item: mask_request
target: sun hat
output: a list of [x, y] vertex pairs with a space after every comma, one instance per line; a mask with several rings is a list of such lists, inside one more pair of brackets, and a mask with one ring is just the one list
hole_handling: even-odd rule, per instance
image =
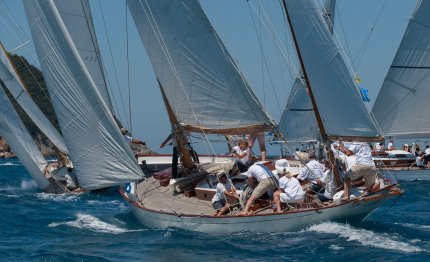
[[296, 152], [294, 153], [298, 156], [299, 160], [300, 160], [306, 163], [310, 161], [310, 158], [308, 153], [304, 152]]
[[285, 159], [280, 159], [276, 161], [275, 166], [275, 167], [278, 172], [278, 174], [287, 174], [285, 173], [289, 172], [289, 162]]

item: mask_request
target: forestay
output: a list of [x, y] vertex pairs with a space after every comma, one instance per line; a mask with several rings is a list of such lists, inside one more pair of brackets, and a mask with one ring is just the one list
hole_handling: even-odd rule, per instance
[[319, 8], [314, 1], [290, 0], [284, 0], [285, 4], [290, 11], [291, 25], [294, 31], [311, 88], [325, 131], [329, 139], [346, 139], [350, 140], [357, 139], [372, 140], [379, 137], [377, 130], [356, 88], [351, 75], [325, 23]]
[[2, 87], [0, 85], [0, 136], [3, 136], [11, 147], [26, 169], [36, 182], [40, 189], [44, 189], [48, 187], [49, 183], [42, 172], [47, 165], [47, 162], [41, 153], [16, 112], [8, 98]]
[[410, 20], [398, 50], [381, 88], [373, 108], [373, 112], [377, 120], [384, 135], [400, 137], [429, 137], [430, 133], [430, 119], [427, 115], [430, 110], [430, 105], [428, 101], [430, 97], [430, 1], [418, 1], [417, 6]]
[[127, 0], [128, 6], [161, 86], [178, 121], [185, 129], [198, 132], [241, 134], [252, 132], [266, 131], [272, 129], [274, 123], [270, 117], [264, 110], [248, 84], [207, 18], [198, 1], [194, 0], [180, 0], [176, 1], [162, 0]]
[[51, 98], [56, 113], [69, 150], [69, 155], [73, 163], [81, 187], [90, 190], [107, 187], [138, 179], [143, 175], [141, 169], [137, 164], [128, 145], [121, 135], [112, 115], [108, 107], [102, 98], [78, 52], [59, 14], [54, 1], [44, 1], [23, 1], [34, 42]]
[[26, 113], [31, 119], [38, 127], [59, 150], [67, 154], [68, 152], [64, 138], [61, 135], [35, 103], [26, 89], [21, 79], [17, 74], [14, 67], [8, 57], [4, 48], [0, 42], [0, 57], [1, 61], [0, 66], [0, 77], [5, 84], [9, 91]]
[[102, 66], [102, 62], [95, 31], [90, 8], [88, 0], [80, 0], [76, 1], [64, 0], [55, 0], [54, 2], [68, 32], [81, 58], [88, 70], [101, 95], [111, 112], [113, 112], [112, 106], [107, 87], [107, 85]]

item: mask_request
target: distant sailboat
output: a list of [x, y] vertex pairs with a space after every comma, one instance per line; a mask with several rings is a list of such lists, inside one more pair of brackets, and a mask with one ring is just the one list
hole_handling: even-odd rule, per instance
[[[185, 0], [179, 1], [158, 0], [156, 1], [128, 0], [128, 5], [157, 75], [162, 92], [166, 93], [165, 103], [177, 117], [176, 127], [191, 131], [199, 130], [209, 132], [249, 132], [249, 127], [245, 127], [244, 114], [235, 111], [250, 113], [242, 108], [243, 104], [233, 103], [227, 104], [228, 108], [218, 107], [236, 98], [229, 95], [255, 98], [236, 90], [248, 90], [243, 88], [244, 80], [232, 76], [241, 76], [201, 8], [198, 1]], [[257, 210], [254, 214], [242, 216], [235, 214], [224, 216], [211, 216], [213, 210], [209, 201], [174, 193], [174, 185], [168, 188], [160, 187], [157, 180], [152, 177], [140, 182], [129, 192], [122, 191], [124, 198], [129, 202], [134, 214], [143, 225], [155, 228], [175, 227], [214, 234], [223, 234], [242, 231], [267, 232], [280, 232], [296, 230], [324, 220], [338, 220], [361, 219], [388, 199], [399, 194], [395, 183], [357, 200], [350, 200], [324, 207], [310, 204], [280, 213], [272, 213], [270, 206]], [[336, 47], [319, 11], [314, 1], [291, 0], [283, 2], [298, 48], [307, 85], [311, 92], [312, 103], [324, 143], [336, 139], [373, 141], [381, 138], [359, 96], [355, 96], [355, 87], [345, 64]], [[251, 124], [262, 131], [272, 124], [262, 110], [250, 116], [261, 116], [259, 124]], [[214, 118], [206, 118], [206, 114], [215, 116], [219, 120], [229, 120], [229, 123], [208, 121]], [[221, 90], [226, 94], [224, 100], [211, 96]], [[227, 85], [230, 92], [220, 84], [232, 81], [242, 87]], [[182, 97], [181, 103], [176, 104], [170, 100], [173, 95]], [[202, 100], [205, 106], [193, 111], [194, 102], [198, 105]], [[200, 175], [208, 175], [209, 171], [200, 171]], [[227, 114], [228, 109], [236, 114]], [[256, 98], [248, 103], [256, 103]], [[337, 110], [343, 106], [346, 110]], [[332, 89], [327, 93], [327, 86]]]
[[426, 116], [430, 109], [428, 101], [430, 97], [430, 16], [430, 1], [418, 1], [417, 5], [408, 25], [395, 57], [388, 72], [374, 105], [372, 111], [375, 116], [384, 135], [399, 138], [430, 138], [430, 118]]
[[[428, 100], [430, 97], [430, 44], [430, 1], [418, 1], [415, 9], [407, 27], [397, 52], [383, 83], [380, 91], [373, 107], [372, 111], [384, 135], [402, 139], [409, 139], [430, 138], [430, 120], [427, 115], [429, 108]], [[378, 160], [388, 164], [388, 169], [397, 176], [398, 180], [430, 180], [430, 170], [420, 169], [413, 167], [415, 160], [414, 154], [399, 150], [395, 151], [387, 151], [388, 154], [380, 155]]]
[[[77, 27], [69, 31], [66, 25], [73, 16], [74, 9], [69, 9], [71, 4], [88, 6], [87, 1], [41, 1], [23, 1], [34, 42], [53, 106], [57, 116], [75, 171], [81, 187], [87, 190], [91, 190], [113, 186], [140, 179], [143, 174], [134, 157], [128, 145], [122, 136], [111, 112], [109, 103], [103, 95], [99, 85], [90, 73], [91, 69], [85, 61], [92, 60], [83, 54], [82, 42], [78, 33], [81, 28]], [[87, 28], [87, 24], [80, 21]]]
[[0, 42], [0, 57], [3, 63], [0, 64], [1, 69], [0, 72], [0, 77], [12, 95], [26, 113], [38, 127], [59, 150], [67, 155], [68, 151], [64, 139], [61, 135], [35, 103], [26, 89], [24, 84], [21, 80], [12, 64], [9, 60], [7, 53], [2, 44]]
[[[65, 186], [66, 181], [64, 177], [67, 167], [62, 163], [56, 163], [48, 164], [15, 110], [6, 94], [2, 88], [0, 88], [1, 103], [0, 131], [0, 135], [4, 136], [17, 156], [35, 181], [39, 188], [48, 193], [64, 193], [70, 191]], [[15, 70], [6, 52], [0, 42], [0, 78], [13, 96], [33, 121], [49, 139], [53, 139], [55, 146], [56, 144], [61, 152], [67, 151], [64, 140], [55, 128], [41, 111], [31, 98], [25, 89], [22, 81]]]

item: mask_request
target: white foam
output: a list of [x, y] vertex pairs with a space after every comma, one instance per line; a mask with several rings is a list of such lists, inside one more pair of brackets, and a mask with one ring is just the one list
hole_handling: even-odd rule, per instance
[[25, 180], [21, 182], [21, 189], [26, 190], [37, 188], [38, 188], [37, 183], [33, 180]]
[[128, 206], [125, 205], [123, 201], [116, 200], [108, 201], [90, 200], [89, 200], [86, 202], [90, 205], [102, 205], [104, 206], [109, 205], [117, 207], [122, 210], [124, 209], [128, 209]]
[[79, 200], [79, 194], [60, 194], [42, 193], [37, 193], [36, 195], [39, 199], [52, 201], [61, 202], [70, 202]]
[[417, 229], [430, 229], [430, 225], [423, 225], [408, 223], [400, 224], [402, 223], [394, 223], [400, 225], [401, 225], [412, 228]]
[[118, 234], [122, 233], [138, 231], [142, 231], [143, 230], [129, 230], [122, 228], [116, 226], [105, 222], [91, 215], [83, 214], [77, 214], [77, 219], [73, 221], [63, 222], [55, 222], [48, 225], [48, 227], [57, 227], [61, 225], [65, 225], [81, 229], [85, 229], [90, 230], [95, 232], [104, 233]]
[[330, 245], [329, 248], [330, 249], [337, 251], [343, 250], [346, 248], [336, 245]]
[[310, 231], [325, 233], [337, 234], [341, 237], [347, 239], [347, 241], [356, 241], [360, 243], [364, 246], [369, 246], [378, 248], [385, 249], [400, 251], [409, 253], [416, 252], [422, 252], [426, 251], [422, 249], [401, 241], [396, 240], [400, 237], [387, 234], [382, 234], [367, 230], [363, 229], [358, 229], [354, 228], [349, 225], [342, 224], [331, 222], [325, 222], [320, 224], [309, 227], [307, 230]]
[[8, 162], [0, 164], [0, 166], [20, 166], [23, 164], [19, 164], [10, 162]]

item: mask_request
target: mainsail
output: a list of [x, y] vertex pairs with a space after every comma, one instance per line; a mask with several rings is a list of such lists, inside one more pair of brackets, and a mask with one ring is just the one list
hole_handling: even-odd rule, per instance
[[188, 131], [213, 133], [238, 134], [266, 131], [273, 128], [274, 122], [265, 111], [248, 84], [207, 18], [198, 1], [194, 0], [179, 0], [175, 1], [163, 0], [127, 0], [128, 6], [150, 59], [161, 87], [179, 123]]
[[[296, 78], [294, 83], [284, 111], [283, 110], [279, 124], [279, 131], [283, 134], [284, 138], [290, 142], [308, 142], [320, 140], [320, 133], [315, 115], [309, 95], [303, 79], [303, 73], [300, 69], [299, 75], [301, 76]], [[325, 22], [331, 34], [333, 34], [334, 17], [336, 0], [327, 0], [322, 11]]]
[[416, 8], [410, 20], [395, 57], [384, 81], [372, 110], [379, 125], [384, 135], [389, 136], [417, 138], [430, 136], [430, 119], [427, 115], [430, 109], [430, 104], [427, 102], [430, 97], [430, 7], [430, 1], [418, 1]]
[[41, 153], [24, 125], [18, 115], [8, 98], [2, 87], [0, 85], [0, 135], [4, 137], [28, 172], [36, 182], [40, 189], [46, 189], [49, 185], [49, 181], [44, 177], [43, 171], [47, 166], [47, 162]]
[[362, 140], [371, 140], [380, 139], [380, 136], [354, 84], [350, 73], [325, 23], [320, 10], [314, 1], [290, 0], [283, 0], [289, 11], [291, 26], [295, 33], [295, 38], [300, 49], [303, 65], [307, 73], [308, 80], [312, 88], [312, 92], [325, 133], [328, 139], [334, 140], [338, 139], [351, 140], [357, 139]]
[[21, 79], [17, 74], [14, 67], [11, 62], [2, 44], [0, 42], [0, 77], [12, 95], [26, 113], [38, 127], [59, 150], [67, 154], [68, 152], [64, 139], [61, 135], [35, 103], [26, 89]]
[[72, 161], [81, 187], [90, 190], [107, 187], [138, 179], [143, 175], [128, 145], [122, 136], [110, 110], [97, 88], [72, 40], [56, 7], [56, 1], [23, 1], [34, 42], [51, 99], [58, 118], [61, 129], [69, 150], [69, 156]]

